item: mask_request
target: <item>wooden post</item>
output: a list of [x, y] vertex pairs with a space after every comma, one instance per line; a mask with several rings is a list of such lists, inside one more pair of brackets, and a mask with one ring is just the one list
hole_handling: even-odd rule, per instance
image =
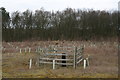
[[87, 64], [88, 67], [89, 65], [89, 60], [90, 59], [86, 58]]
[[55, 60], [53, 60], [53, 69], [55, 69]]
[[76, 62], [76, 57], [77, 51], [77, 47], [75, 47], [74, 58], [74, 65], [73, 66], [76, 70], [76, 65], [77, 67]]
[[29, 64], [29, 69], [31, 69], [32, 65], [32, 59], [30, 59]]
[[29, 54], [31, 52], [31, 48], [29, 48]]
[[21, 47], [20, 49], [20, 53], [22, 53]]
[[84, 59], [84, 70], [86, 67], [86, 59]]

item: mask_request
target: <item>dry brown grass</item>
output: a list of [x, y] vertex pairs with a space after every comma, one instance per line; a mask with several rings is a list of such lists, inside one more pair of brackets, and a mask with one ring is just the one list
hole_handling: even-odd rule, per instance
[[[55, 70], [52, 70], [52, 65], [43, 65], [41, 66], [35, 65], [35, 59], [38, 55], [35, 53], [13, 53], [11, 52], [8, 56], [8, 53], [3, 54], [3, 62], [2, 66], [3, 72], [3, 77], [6, 78], [27, 78], [44, 78], [48, 77], [53, 78], [77, 78], [75, 77], [82, 78], [116, 78], [118, 73], [118, 59], [117, 50], [118, 52], [117, 42], [87, 42], [75, 41], [77, 42], [71, 41], [65, 41], [64, 43], [60, 41], [42, 41], [38, 42], [25, 42], [19, 43], [21, 42], [10, 43], [14, 45], [14, 46], [23, 47], [21, 48], [28, 46], [32, 48], [34, 48], [37, 46], [45, 46], [52, 45], [56, 43], [60, 44], [58, 45], [68, 46], [72, 46], [73, 44], [76, 46], [80, 46], [78, 45], [84, 44], [85, 46], [84, 54], [86, 55], [90, 55], [90, 60], [89, 58], [90, 63], [90, 67], [89, 65], [84, 71], [82, 64], [78, 66], [76, 70], [75, 69], [74, 70], [72, 66], [64, 67], [57, 66]], [[28, 69], [29, 58], [33, 58], [34, 60], [34, 64], [32, 67], [32, 69]], [[7, 47], [7, 43], [3, 43], [4, 48], [6, 46], [6, 49], [10, 47], [8, 45]]]

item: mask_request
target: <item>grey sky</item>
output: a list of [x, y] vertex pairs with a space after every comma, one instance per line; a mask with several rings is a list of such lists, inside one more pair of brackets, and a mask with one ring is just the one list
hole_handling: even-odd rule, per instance
[[85, 8], [88, 9], [103, 10], [117, 10], [118, 8], [118, 4], [119, 0], [0, 0], [0, 7], [5, 7], [7, 11], [11, 12], [19, 10], [17, 11], [26, 11], [24, 10], [29, 9], [33, 11], [37, 9], [40, 9], [42, 6], [45, 10], [50, 11], [55, 10], [53, 11], [61, 10], [59, 11], [63, 10], [68, 7], [70, 8], [81, 9]]

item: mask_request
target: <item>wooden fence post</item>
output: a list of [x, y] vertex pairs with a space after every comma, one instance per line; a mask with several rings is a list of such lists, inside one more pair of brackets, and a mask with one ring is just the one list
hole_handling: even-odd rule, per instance
[[86, 67], [86, 59], [84, 59], [84, 70]]
[[87, 64], [88, 67], [89, 65], [89, 60], [90, 59], [86, 58]]
[[55, 60], [53, 60], [53, 69], [55, 69]]
[[21, 47], [20, 49], [20, 53], [22, 53]]
[[76, 62], [76, 57], [77, 51], [77, 47], [75, 47], [74, 56], [74, 66], [73, 66], [76, 70], [76, 65], [77, 67]]
[[31, 69], [32, 65], [32, 59], [30, 59], [29, 64], [29, 69]]
[[31, 48], [29, 48], [29, 54], [31, 52]]

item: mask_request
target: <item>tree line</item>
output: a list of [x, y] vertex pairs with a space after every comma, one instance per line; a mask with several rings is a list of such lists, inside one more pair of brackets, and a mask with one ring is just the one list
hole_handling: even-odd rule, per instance
[[33, 12], [29, 10], [27, 10], [23, 12], [16, 11], [11, 14], [11, 16], [9, 12], [8, 13], [4, 7], [2, 7], [1, 6], [0, 11], [2, 11], [2, 40], [5, 41], [16, 41], [35, 40], [93, 40], [108, 39], [113, 38], [117, 36], [118, 24], [118, 11], [112, 11], [114, 12], [106, 11], [94, 10], [90, 9], [84, 10], [68, 8], [62, 11], [46, 11], [42, 8], [39, 10], [35, 10], [35, 12]]

